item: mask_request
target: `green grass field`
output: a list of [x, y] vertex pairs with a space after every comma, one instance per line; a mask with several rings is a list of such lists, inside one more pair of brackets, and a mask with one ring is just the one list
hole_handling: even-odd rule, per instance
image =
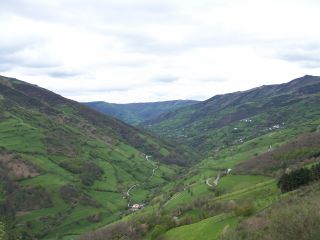
[[225, 228], [232, 227], [236, 226], [238, 219], [235, 217], [229, 217], [222, 215], [218, 215], [190, 225], [187, 225], [169, 230], [163, 237], [167, 240], [174, 240], [178, 239], [191, 240], [219, 240], [222, 233]]
[[221, 178], [221, 180], [220, 180], [217, 188], [222, 191], [225, 191], [226, 193], [233, 192], [239, 190], [244, 189], [257, 184], [271, 179], [272, 178], [261, 176], [260, 176], [240, 175], [228, 175], [226, 176]]

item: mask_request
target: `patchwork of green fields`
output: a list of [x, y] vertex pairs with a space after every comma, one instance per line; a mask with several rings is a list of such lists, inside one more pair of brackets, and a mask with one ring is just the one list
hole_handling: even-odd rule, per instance
[[[177, 166], [175, 161], [186, 162], [190, 160], [187, 155], [183, 156], [187, 151], [163, 142], [164, 141], [116, 120], [105, 116], [89, 109], [80, 104], [63, 98], [51, 92], [23, 82], [0, 77], [0, 147], [1, 154], [11, 162], [17, 165], [12, 171], [19, 171], [21, 164], [27, 166], [23, 171], [28, 171], [28, 167], [32, 168], [37, 174], [33, 177], [21, 177], [16, 185], [6, 179], [6, 188], [0, 187], [0, 204], [5, 203], [5, 208], [10, 209], [5, 200], [10, 197], [16, 215], [14, 220], [7, 221], [14, 227], [10, 233], [14, 238], [22, 234], [26, 239], [37, 238], [44, 239], [70, 237], [106, 225], [132, 212], [128, 209], [128, 199], [124, 198], [126, 192], [133, 184], [139, 184], [131, 193], [132, 203], [147, 203], [153, 198], [157, 188], [169, 182], [181, 167]], [[6, 169], [12, 166], [6, 162], [1, 163], [0, 170]], [[44, 197], [45, 201], [38, 204], [36, 199], [38, 195]], [[171, 160], [171, 166], [163, 163], [166, 158]], [[152, 155], [148, 162], [144, 155]], [[154, 166], [160, 166], [153, 173]]]
[[[315, 134], [319, 129], [320, 123], [319, 94], [315, 94], [311, 86], [319, 84], [312, 78], [308, 86], [288, 85], [288, 92], [279, 87], [276, 97], [268, 87], [261, 90], [261, 96], [244, 92], [231, 94], [233, 101], [223, 101], [218, 97], [204, 102], [203, 108], [193, 107], [177, 110], [171, 117], [156, 120], [152, 130], [172, 139], [189, 144], [189, 148], [178, 143], [168, 143], [145, 132], [103, 115], [38, 87], [14, 80], [9, 84], [0, 77], [0, 153], [2, 157], [0, 164], [0, 209], [8, 210], [5, 218], [0, 217], [0, 222], [5, 222], [12, 239], [76, 239], [80, 235], [95, 229], [115, 231], [118, 239], [128, 239], [134, 234], [147, 240], [164, 239], [198, 239], [209, 240], [220, 239], [227, 231], [236, 229], [239, 223], [251, 216], [262, 212], [276, 202], [291, 195], [281, 193], [277, 186], [277, 178], [286, 171], [303, 166], [309, 167], [319, 159], [319, 135]], [[143, 204], [144, 208], [133, 213], [128, 204]], [[302, 133], [310, 133], [304, 138], [296, 137]], [[306, 142], [306, 146], [299, 145], [299, 140]], [[15, 178], [8, 177], [8, 173], [12, 174]]]
[[218, 215], [193, 224], [180, 227], [170, 230], [164, 235], [165, 239], [170, 240], [180, 239], [191, 240], [219, 240], [222, 233], [225, 228], [231, 227], [235, 227], [238, 221], [237, 217], [231, 217], [229, 218], [222, 215]]

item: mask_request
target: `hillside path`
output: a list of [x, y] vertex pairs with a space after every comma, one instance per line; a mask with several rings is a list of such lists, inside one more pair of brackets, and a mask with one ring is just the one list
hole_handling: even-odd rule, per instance
[[[142, 185], [145, 185], [154, 175], [156, 171], [159, 167], [159, 163], [155, 163], [153, 162], [149, 159], [151, 156], [145, 154], [145, 159], [155, 167], [152, 169], [152, 173], [151, 174], [146, 180], [146, 181], [143, 182]], [[132, 207], [132, 199], [130, 193], [134, 188], [142, 184], [137, 183], [133, 185], [126, 191], [126, 192], [124, 197], [128, 199], [128, 208]]]
[[215, 185], [210, 184], [210, 182], [209, 181], [213, 178], [207, 178], [206, 180], [206, 184], [210, 187], [217, 186], [220, 180], [220, 172], [215, 179], [213, 183]]

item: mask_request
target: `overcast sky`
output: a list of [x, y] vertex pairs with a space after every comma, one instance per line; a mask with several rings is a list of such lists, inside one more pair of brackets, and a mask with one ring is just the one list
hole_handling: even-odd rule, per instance
[[79, 101], [105, 101], [122, 103], [154, 101], [178, 99], [194, 99], [203, 100], [218, 94], [248, 89], [266, 84], [282, 83], [307, 74], [320, 76], [320, 1], [314, 0], [145, 0], [0, 0], [0, 74], [20, 79], [49, 89], [69, 98]]

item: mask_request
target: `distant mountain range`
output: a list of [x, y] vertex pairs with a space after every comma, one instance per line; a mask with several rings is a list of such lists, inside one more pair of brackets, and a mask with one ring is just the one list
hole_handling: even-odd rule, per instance
[[98, 102], [84, 103], [89, 107], [122, 120], [126, 122], [146, 129], [153, 132], [158, 135], [188, 145], [196, 151], [206, 153], [215, 152], [221, 148], [243, 142], [277, 128], [295, 128], [296, 133], [305, 132], [303, 126], [314, 127], [313, 121], [320, 118], [320, 77], [307, 75], [294, 80], [288, 83], [262, 86], [254, 89], [215, 96], [205, 101], [174, 101], [147, 103], [117, 104]]
[[193, 100], [174, 100], [172, 101], [154, 102], [140, 103], [118, 104], [99, 101], [100, 102], [88, 102], [84, 104], [102, 113], [107, 115], [112, 116], [125, 122], [132, 125], [137, 125], [143, 122], [156, 117], [160, 115], [169, 111], [173, 111], [179, 108], [192, 105], [198, 102]]
[[[200, 239], [206, 240], [287, 239], [317, 239], [320, 233], [314, 222], [319, 221], [319, 208], [317, 204], [320, 194], [320, 148], [320, 77], [307, 75], [287, 83], [260, 87], [244, 91], [215, 96], [207, 100], [165, 112], [150, 119], [144, 119], [138, 126], [182, 145], [186, 144], [195, 152], [201, 153], [202, 159], [184, 169], [174, 181], [163, 186], [154, 200], [154, 205], [149, 206], [143, 211], [136, 212], [130, 220], [124, 219], [81, 236], [80, 240], [95, 239], [117, 239], [120, 231], [124, 238], [141, 239], [164, 239], [168, 240], [179, 239], [191, 240]], [[141, 226], [146, 226], [149, 230], [145, 232], [141, 231]], [[296, 190], [288, 193], [281, 193], [286, 189]], [[292, 228], [293, 224], [302, 228]], [[284, 182], [287, 188], [282, 188]]]

